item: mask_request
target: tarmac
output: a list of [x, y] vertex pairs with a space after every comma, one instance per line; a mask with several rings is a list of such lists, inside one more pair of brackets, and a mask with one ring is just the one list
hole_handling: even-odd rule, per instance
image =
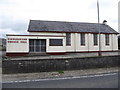
[[70, 77], [74, 77], [86, 75], [102, 74], [110, 73], [117, 72], [118, 72], [118, 67], [111, 67], [109, 68], [102, 68], [92, 69], [78, 70], [64, 71], [61, 72], [63, 73], [59, 72], [44, 72], [32, 73], [28, 73], [14, 74], [2, 74], [2, 82], [16, 81], [25, 80], [31, 80], [44, 79], [59, 78]]

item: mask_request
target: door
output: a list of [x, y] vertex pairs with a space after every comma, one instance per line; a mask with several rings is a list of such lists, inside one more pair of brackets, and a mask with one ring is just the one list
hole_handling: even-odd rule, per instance
[[29, 51], [32, 52], [46, 52], [46, 40], [44, 39], [30, 39], [29, 42]]

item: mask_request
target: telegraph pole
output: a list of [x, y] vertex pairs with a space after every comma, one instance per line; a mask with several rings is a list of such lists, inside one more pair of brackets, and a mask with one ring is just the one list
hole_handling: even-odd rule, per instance
[[101, 41], [100, 28], [100, 22], [99, 9], [99, 0], [97, 0], [97, 6], [98, 18], [98, 24], [99, 36], [99, 48], [98, 55], [101, 56], [102, 56], [101, 47]]

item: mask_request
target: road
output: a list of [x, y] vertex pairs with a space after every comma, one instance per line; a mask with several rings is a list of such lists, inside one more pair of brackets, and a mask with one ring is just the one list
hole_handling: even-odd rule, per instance
[[3, 85], [3, 88], [118, 88], [118, 73], [110, 73], [106, 74], [94, 75], [82, 76], [70, 78], [69, 76], [69, 78], [65, 77], [67, 78], [51, 79], [44, 79], [40, 80], [26, 81], [10, 82], [5, 82], [1, 85]]

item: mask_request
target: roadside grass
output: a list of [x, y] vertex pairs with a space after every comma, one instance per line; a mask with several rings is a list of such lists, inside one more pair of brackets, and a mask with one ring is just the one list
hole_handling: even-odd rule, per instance
[[64, 71], [58, 71], [59, 74], [64, 74]]

